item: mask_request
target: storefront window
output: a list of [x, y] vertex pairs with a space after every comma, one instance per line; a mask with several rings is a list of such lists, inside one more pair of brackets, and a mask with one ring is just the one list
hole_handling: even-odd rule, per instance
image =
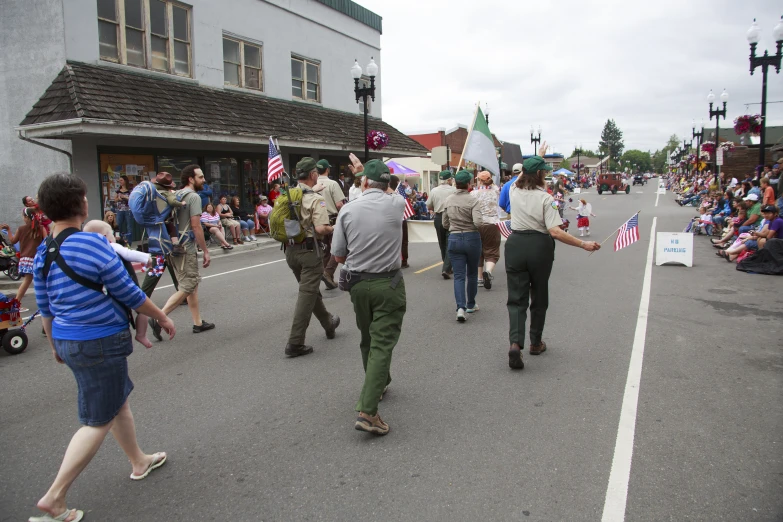
[[194, 156], [158, 156], [157, 159], [158, 171], [172, 173], [173, 182], [179, 187], [181, 183], [181, 172], [187, 165], [198, 164], [198, 159]]
[[154, 157], [149, 155], [100, 154], [101, 183], [103, 200], [103, 210], [115, 210], [116, 191], [119, 187], [120, 176], [125, 175], [129, 178], [132, 187], [144, 180], [148, 180], [151, 172], [154, 172]]
[[237, 195], [242, 197], [242, 191], [240, 187], [239, 171], [237, 159], [232, 157], [205, 157], [205, 165], [204, 174], [213, 191], [213, 201], [219, 201], [219, 198], [225, 195], [229, 198]]
[[244, 192], [242, 200], [242, 206], [248, 208], [254, 207], [257, 197], [262, 194], [266, 195], [268, 190], [266, 176], [261, 170], [261, 160], [251, 160], [247, 159], [243, 161], [244, 175]]

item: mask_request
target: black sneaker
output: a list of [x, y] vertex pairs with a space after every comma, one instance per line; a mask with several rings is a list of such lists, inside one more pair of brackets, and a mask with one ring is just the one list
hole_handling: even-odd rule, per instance
[[148, 318], [148, 323], [156, 340], [163, 341], [161, 333], [161, 328], [158, 322], [152, 318]]
[[305, 355], [309, 354], [313, 352], [313, 347], [305, 345], [297, 345], [287, 344], [285, 348], [285, 355], [289, 357], [296, 357]]
[[443, 279], [447, 280], [451, 278], [451, 277], [449, 273], [444, 271], [442, 274]]
[[484, 272], [484, 285], [483, 283], [484, 288], [488, 290], [491, 289], [492, 285], [493, 275], [489, 272]]
[[199, 333], [210, 330], [215, 328], [215, 324], [204, 321], [203, 320], [201, 325], [194, 325], [192, 328], [193, 333]]
[[338, 316], [332, 315], [330, 319], [330, 327], [325, 329], [327, 339], [334, 339], [336, 335], [336, 330], [340, 323], [340, 317]]

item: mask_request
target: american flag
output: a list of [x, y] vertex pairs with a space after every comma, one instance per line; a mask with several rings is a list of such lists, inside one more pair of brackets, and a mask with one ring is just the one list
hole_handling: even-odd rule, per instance
[[413, 208], [405, 191], [406, 190], [402, 183], [399, 183], [397, 189], [397, 191], [401, 196], [404, 200], [406, 206], [403, 217], [404, 220], [409, 218], [415, 215]]
[[630, 245], [639, 240], [638, 225], [638, 214], [634, 215], [618, 229], [618, 234], [614, 244], [614, 251], [617, 251]]
[[282, 176], [284, 169], [281, 155], [270, 135], [269, 142], [268, 165], [268, 183]]
[[510, 219], [505, 221], [500, 221], [497, 225], [500, 230], [501, 233], [504, 238], [508, 238], [511, 235], [512, 231], [511, 227], [511, 223]]

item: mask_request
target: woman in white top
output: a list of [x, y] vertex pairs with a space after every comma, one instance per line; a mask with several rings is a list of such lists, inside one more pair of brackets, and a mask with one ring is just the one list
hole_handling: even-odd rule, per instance
[[585, 235], [585, 230], [588, 237], [590, 233], [589, 227], [590, 225], [589, 216], [596, 217], [592, 212], [592, 206], [584, 199], [580, 199], [578, 207], [569, 207], [573, 210], [577, 210], [577, 226], [580, 231], [580, 237]]
[[481, 237], [482, 251], [478, 266], [478, 286], [482, 286], [487, 290], [491, 289], [493, 277], [492, 272], [500, 256], [501, 233], [497, 225], [498, 217], [500, 189], [494, 184], [490, 171], [481, 171], [477, 177], [477, 185], [470, 195], [479, 200], [479, 208], [482, 218], [482, 223], [478, 228]]

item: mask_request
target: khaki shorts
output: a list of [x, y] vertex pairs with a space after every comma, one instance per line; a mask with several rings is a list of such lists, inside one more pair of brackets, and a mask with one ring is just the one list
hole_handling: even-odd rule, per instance
[[196, 253], [187, 253], [183, 256], [169, 256], [168, 261], [173, 269], [178, 281], [178, 290], [182, 291], [187, 294], [191, 294], [195, 292], [201, 280], [199, 272], [198, 257]]
[[239, 226], [239, 222], [233, 219], [229, 218], [221, 218], [221, 224], [226, 227]]

